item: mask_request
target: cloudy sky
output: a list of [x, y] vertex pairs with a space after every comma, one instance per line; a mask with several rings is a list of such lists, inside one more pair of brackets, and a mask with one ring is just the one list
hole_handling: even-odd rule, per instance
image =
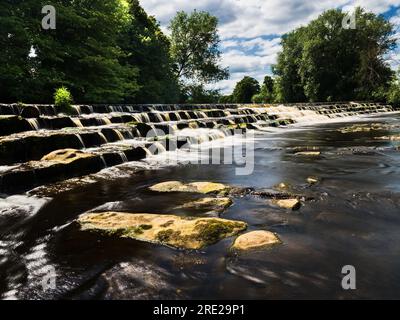
[[[231, 93], [235, 83], [246, 75], [250, 75], [261, 81], [265, 75], [271, 73], [271, 64], [275, 63], [277, 54], [280, 50], [280, 36], [285, 33], [315, 18], [325, 10], [332, 8], [341, 8], [349, 10], [357, 5], [384, 16], [395, 24], [400, 38], [400, 0], [321, 0], [317, 1], [299, 0], [141, 0], [142, 5], [148, 13], [155, 16], [160, 22], [164, 30], [177, 11], [183, 10], [189, 12], [195, 9], [208, 11], [219, 18], [220, 23], [219, 27], [222, 43], [222, 64], [229, 67], [231, 75], [229, 80], [222, 81], [215, 86], [225, 93]], [[400, 50], [392, 53], [388, 58], [394, 68], [400, 65]]]

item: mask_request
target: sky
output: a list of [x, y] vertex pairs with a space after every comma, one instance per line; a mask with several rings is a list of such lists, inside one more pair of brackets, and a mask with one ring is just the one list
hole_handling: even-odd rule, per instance
[[[358, 5], [370, 11], [383, 15], [395, 25], [397, 35], [400, 39], [400, 0], [321, 0], [317, 1], [297, 0], [142, 0], [141, 4], [149, 14], [155, 16], [160, 23], [164, 31], [168, 33], [167, 27], [169, 22], [177, 12], [183, 10], [191, 13], [194, 9], [207, 11], [219, 18], [219, 33], [221, 38], [222, 64], [230, 69], [230, 78], [213, 85], [213, 88], [219, 89], [226, 94], [231, 93], [236, 83], [245, 76], [252, 76], [261, 82], [266, 74], [271, 74], [271, 65], [276, 62], [278, 52], [281, 51], [280, 36], [318, 17], [323, 11], [333, 8], [341, 8], [347, 12]], [[392, 67], [396, 69], [400, 66], [400, 45], [399, 48], [389, 54], [387, 58]]]

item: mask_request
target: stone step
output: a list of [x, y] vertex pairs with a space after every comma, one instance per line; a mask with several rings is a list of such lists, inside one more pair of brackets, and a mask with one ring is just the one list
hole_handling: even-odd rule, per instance
[[[75, 115], [83, 114], [102, 113], [122, 112], [131, 113], [143, 112], [160, 111], [188, 111], [201, 109], [205, 110], [212, 109], [217, 109], [221, 110], [230, 108], [233, 109], [237, 108], [241, 105], [231, 104], [196, 105], [117, 105], [97, 104], [95, 105], [77, 105], [73, 106]], [[15, 104], [0, 104], [0, 115], [16, 115], [24, 117], [29, 114], [29, 117], [38, 117], [41, 115], [50, 116], [54, 116], [61, 113], [61, 109], [52, 105], [37, 105]]]
[[[93, 114], [85, 116], [68, 116], [62, 115], [50, 117], [51, 116], [41, 116], [37, 118], [24, 118], [20, 116], [0, 116], [0, 136], [10, 135], [10, 134], [40, 129], [55, 130], [71, 127], [88, 127], [101, 126], [113, 124], [136, 122], [153, 123], [181, 121], [189, 120], [210, 119], [217, 119], [221, 118], [235, 120], [235, 118], [245, 116], [250, 117], [254, 116], [253, 120], [263, 120], [267, 118], [262, 116], [268, 114], [264, 111], [263, 113], [253, 111], [255, 109], [245, 109], [237, 110], [229, 109], [224, 111], [220, 110], [183, 111], [168, 111], [140, 113], [122, 113], [100, 114]], [[277, 118], [276, 116], [270, 116], [269, 119], [273, 120]]]
[[67, 116], [59, 113], [56, 107], [49, 105], [0, 105], [0, 193], [9, 193], [24, 192], [36, 186], [85, 175], [129, 161], [141, 160], [149, 155], [181, 148], [234, 134], [235, 129], [272, 130], [268, 127], [282, 127], [294, 123], [302, 117], [308, 120], [333, 118], [367, 114], [373, 114], [394, 111], [393, 107], [381, 104], [334, 103], [330, 104], [306, 104], [285, 106], [281, 105], [266, 106], [262, 105], [153, 105], [129, 106], [125, 105], [115, 106], [102, 105], [86, 106], [75, 106], [76, 115]]

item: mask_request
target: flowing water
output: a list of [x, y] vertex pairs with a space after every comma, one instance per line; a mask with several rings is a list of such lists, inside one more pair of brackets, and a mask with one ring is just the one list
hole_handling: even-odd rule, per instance
[[[244, 176], [236, 175], [235, 165], [193, 164], [163, 165], [162, 154], [138, 163], [126, 163], [117, 168], [108, 169], [86, 178], [40, 188], [30, 194], [6, 197], [0, 199], [0, 296], [5, 299], [235, 299], [372, 298], [400, 298], [400, 141], [388, 140], [386, 137], [400, 134], [400, 114], [389, 114], [343, 122], [335, 122], [255, 132], [254, 173]], [[274, 207], [266, 199], [247, 196], [235, 198], [234, 205], [224, 212], [220, 217], [248, 222], [249, 230], [270, 230], [279, 235], [284, 244], [266, 250], [259, 250], [237, 255], [229, 250], [233, 240], [229, 238], [200, 251], [185, 251], [137, 241], [109, 239], [90, 233], [81, 232], [73, 221], [82, 213], [90, 211], [115, 211], [161, 213], [202, 216], [203, 212], [172, 209], [199, 196], [191, 194], [154, 194], [147, 189], [151, 185], [168, 180], [197, 181], [214, 181], [236, 186], [269, 189], [282, 182], [290, 186], [292, 192], [303, 195], [308, 199], [298, 211], [290, 211]], [[342, 268], [345, 264], [355, 266], [357, 290], [344, 291], [341, 286]], [[318, 148], [322, 153], [320, 157], [299, 157], [294, 154], [302, 149]], [[51, 270], [55, 271], [56, 288], [43, 288], [43, 278]], [[319, 182], [311, 185], [306, 181], [309, 176], [317, 177]], [[218, 148], [218, 141], [208, 144], [203, 148]]]

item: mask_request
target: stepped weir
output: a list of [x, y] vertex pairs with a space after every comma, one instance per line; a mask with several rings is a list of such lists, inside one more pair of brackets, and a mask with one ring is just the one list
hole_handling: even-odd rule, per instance
[[[0, 193], [11, 194], [27, 191], [41, 185], [97, 172], [105, 168], [132, 161], [139, 161], [156, 152], [171, 151], [192, 145], [223, 138], [235, 134], [235, 130], [268, 130], [272, 127], [285, 127], [297, 124], [307, 124], [325, 122], [333, 119], [391, 112], [395, 111], [393, 107], [383, 104], [361, 103], [348, 103], [277, 105], [132, 105], [74, 105], [71, 114], [67, 115], [53, 105], [40, 105], [0, 104]], [[178, 138], [176, 143], [170, 143], [172, 137]], [[157, 148], [150, 148], [155, 143], [159, 144]]]

